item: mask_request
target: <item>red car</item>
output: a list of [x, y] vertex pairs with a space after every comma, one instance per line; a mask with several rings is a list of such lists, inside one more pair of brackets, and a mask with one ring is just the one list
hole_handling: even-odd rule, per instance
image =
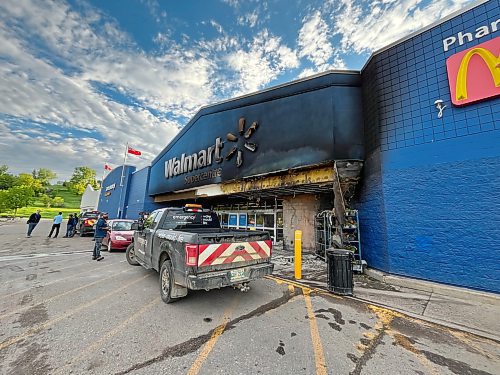
[[125, 250], [132, 241], [134, 232], [131, 228], [135, 220], [118, 219], [108, 220], [108, 227], [110, 228], [107, 233], [102, 242], [102, 247], [110, 252], [113, 250]]

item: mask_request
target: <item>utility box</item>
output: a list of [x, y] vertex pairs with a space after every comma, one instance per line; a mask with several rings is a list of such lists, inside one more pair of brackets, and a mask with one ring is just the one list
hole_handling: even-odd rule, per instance
[[331, 248], [326, 251], [327, 265], [327, 276], [328, 290], [336, 294], [343, 295], [353, 295], [353, 270], [352, 265], [353, 259], [353, 255], [352, 251], [341, 249], [333, 249]]

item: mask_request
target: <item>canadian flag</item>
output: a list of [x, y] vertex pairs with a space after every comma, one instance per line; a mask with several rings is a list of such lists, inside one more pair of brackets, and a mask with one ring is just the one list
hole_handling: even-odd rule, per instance
[[130, 154], [136, 155], [138, 156], [142, 154], [141, 152], [128, 146], [128, 148], [127, 152]]
[[106, 170], [111, 171], [112, 169], [112, 168], [109, 164], [105, 163], [104, 166], [104, 170]]

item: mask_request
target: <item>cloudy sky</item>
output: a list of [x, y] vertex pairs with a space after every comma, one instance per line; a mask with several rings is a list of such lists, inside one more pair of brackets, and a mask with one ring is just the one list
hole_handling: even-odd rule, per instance
[[140, 157], [129, 156], [129, 162], [140, 167], [147, 165], [202, 106], [259, 90], [330, 69], [361, 69], [372, 52], [472, 3], [464, 0], [187, 0], [178, 1], [140, 0], [74, 1], [0, 0], [0, 164], [7, 164], [15, 174], [43, 167], [55, 170], [60, 180], [69, 178], [75, 166], [92, 166], [100, 177], [105, 162], [117, 165], [121, 164], [126, 141], [144, 154]]

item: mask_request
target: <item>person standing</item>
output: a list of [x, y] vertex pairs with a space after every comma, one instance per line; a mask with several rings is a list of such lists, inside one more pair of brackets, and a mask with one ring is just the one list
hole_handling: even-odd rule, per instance
[[74, 213], [73, 222], [74, 223], [72, 232], [70, 236], [71, 237], [73, 237], [75, 235], [77, 227], [79, 221], [78, 214], [76, 213]]
[[67, 226], [67, 230], [65, 235], [64, 238], [66, 238], [70, 237], [74, 229], [73, 229], [75, 224], [74, 223], [74, 219], [73, 214], [70, 214], [68, 219]]
[[41, 210], [36, 210], [36, 212], [30, 215], [30, 216], [27, 222], [28, 226], [28, 228], [27, 237], [31, 237], [31, 234], [32, 232], [39, 222], [41, 218], [40, 211]]
[[108, 214], [106, 213], [102, 213], [96, 224], [94, 236], [95, 243], [94, 248], [92, 260], [102, 261], [105, 258], [99, 254], [101, 249], [103, 239], [106, 235], [108, 228], [107, 224]]
[[59, 212], [58, 215], [55, 216], [53, 220], [53, 224], [50, 232], [48, 236], [49, 239], [52, 235], [54, 231], [54, 228], [56, 231], [54, 237], [56, 239], [59, 233], [60, 226], [63, 220], [63, 217], [62, 212]]

